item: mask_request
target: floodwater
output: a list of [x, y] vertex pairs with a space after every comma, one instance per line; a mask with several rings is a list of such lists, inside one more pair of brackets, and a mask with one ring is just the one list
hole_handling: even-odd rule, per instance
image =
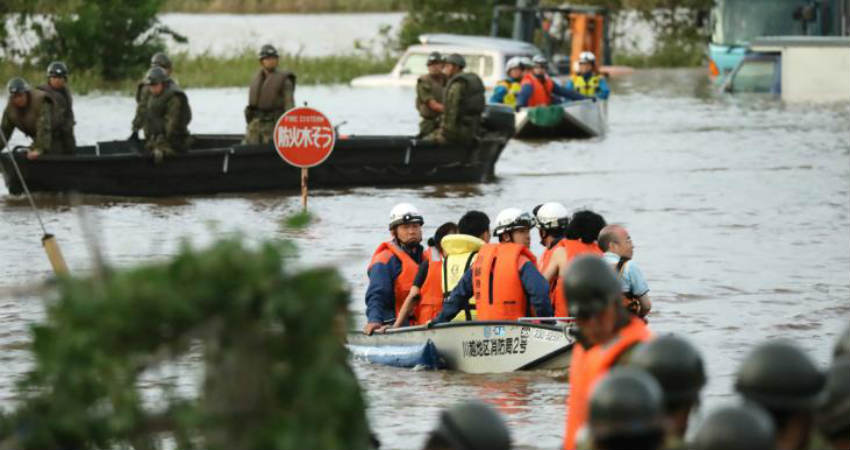
[[[788, 105], [762, 97], [733, 98], [714, 94], [702, 70], [650, 70], [613, 82], [614, 95], [609, 105], [610, 133], [604, 140], [530, 143], [511, 141], [497, 165], [496, 183], [379, 189], [367, 187], [311, 191], [310, 209], [319, 219], [304, 231], [287, 231], [280, 223], [301, 206], [295, 192], [179, 198], [157, 200], [83, 197], [107, 261], [120, 267], [173, 255], [183, 237], [201, 246], [222, 233], [240, 232], [250, 239], [292, 238], [300, 247], [304, 265], [329, 264], [337, 266], [352, 286], [351, 308], [358, 326], [363, 326], [365, 267], [375, 246], [386, 237], [387, 213], [395, 202], [410, 201], [423, 211], [428, 235], [443, 221], [456, 220], [468, 209], [481, 209], [494, 217], [501, 208], [516, 206], [528, 209], [544, 201], [559, 200], [570, 209], [594, 208], [610, 221], [626, 224], [636, 245], [635, 260], [647, 275], [654, 305], [650, 326], [658, 333], [675, 332], [689, 337], [703, 352], [710, 380], [703, 394], [705, 410], [733, 400], [732, 383], [736, 368], [753, 345], [769, 338], [792, 338], [824, 367], [828, 362], [834, 340], [850, 316], [850, 105]], [[497, 406], [505, 414], [518, 448], [557, 448], [563, 435], [567, 386], [560, 372], [536, 372], [487, 376], [397, 369], [353, 363], [368, 397], [370, 422], [386, 449], [417, 449], [437, 419], [439, 410], [464, 399], [480, 398]], [[299, 87], [296, 98], [324, 111], [349, 134], [413, 134], [417, 122], [410, 89], [354, 89], [342, 86]], [[39, 282], [49, 276], [49, 267], [39, 243], [40, 232], [25, 201], [0, 190], [0, 289]], [[44, 317], [39, 299], [0, 292], [0, 402], [9, 407], [13, 379], [30, 365], [22, 346], [28, 341], [27, 325]], [[76, 100], [78, 140], [83, 143], [127, 137], [134, 103], [129, 95], [82, 96]], [[192, 132], [242, 132], [246, 89], [189, 90], [193, 112]], [[77, 212], [67, 197], [37, 196], [48, 230], [57, 236], [73, 272], [85, 272], [93, 266]]]

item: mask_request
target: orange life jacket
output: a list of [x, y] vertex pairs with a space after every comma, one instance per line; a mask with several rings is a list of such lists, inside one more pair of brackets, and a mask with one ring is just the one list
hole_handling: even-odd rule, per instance
[[497, 244], [486, 244], [480, 248], [476, 259], [472, 266], [473, 288], [478, 320], [516, 320], [529, 314], [528, 301], [520, 279], [519, 272], [523, 264], [530, 261], [536, 265], [536, 258], [525, 246], [514, 243], [501, 243]]
[[[562, 294], [563, 288], [561, 285], [560, 274], [556, 274], [554, 279], [550, 280], [550, 299], [552, 304], [555, 317], [568, 317], [567, 307]], [[561, 239], [551, 248], [547, 248], [542, 255], [540, 263], [537, 265], [542, 274], [547, 268], [552, 256], [557, 248], [562, 248], [567, 249], [566, 239]]]
[[550, 77], [546, 74], [542, 84], [534, 74], [530, 73], [525, 75], [522, 81], [522, 84], [530, 84], [533, 88], [531, 96], [528, 101], [527, 107], [546, 106], [551, 105], [552, 101], [552, 92], [554, 88], [554, 83]]
[[444, 294], [442, 288], [442, 273], [443, 259], [441, 254], [435, 247], [429, 247], [423, 255], [423, 259], [427, 258], [428, 262], [428, 271], [420, 291], [420, 300], [414, 312], [414, 323], [418, 325], [423, 325], [437, 316], [442, 308], [444, 298]]
[[[584, 243], [580, 240], [564, 239], [559, 242], [559, 245], [563, 246], [567, 253], [567, 262], [570, 262], [580, 255], [585, 254], [593, 254], [601, 257], [603, 253], [596, 242], [589, 244]], [[566, 299], [563, 288], [563, 279], [559, 276], [557, 277], [554, 289], [550, 294], [552, 298], [556, 317], [564, 317], [569, 315], [568, 310], [568, 299]]]
[[419, 264], [412, 259], [409, 255], [394, 242], [388, 241], [380, 244], [373, 254], [366, 272], [376, 263], [381, 263], [386, 264], [394, 254], [401, 261], [402, 267], [401, 272], [394, 281], [395, 311], [397, 316], [412, 286], [417, 273]]
[[595, 241], [589, 244], [585, 243], [579, 239], [569, 239], [564, 241], [567, 252], [567, 261], [570, 262], [578, 256], [584, 254], [594, 254], [601, 257], [604, 254]]
[[604, 345], [595, 345], [589, 349], [577, 344], [573, 346], [569, 377], [570, 389], [567, 400], [567, 415], [565, 439], [563, 449], [568, 450], [576, 449], [575, 443], [577, 433], [588, 417], [590, 394], [594, 386], [617, 362], [622, 353], [637, 343], [645, 341], [651, 338], [651, 332], [642, 320], [632, 316], [630, 322], [618, 331], [616, 337]]

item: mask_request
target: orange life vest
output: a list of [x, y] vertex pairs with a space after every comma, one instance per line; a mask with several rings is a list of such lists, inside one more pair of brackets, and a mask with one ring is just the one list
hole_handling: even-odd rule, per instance
[[386, 264], [394, 254], [401, 261], [402, 269], [400, 273], [394, 281], [395, 311], [397, 316], [412, 286], [417, 273], [419, 264], [412, 259], [409, 255], [394, 242], [388, 241], [380, 244], [373, 254], [366, 272], [376, 263], [381, 263]]
[[643, 321], [635, 317], [631, 317], [630, 322], [618, 331], [616, 336], [609, 342], [603, 345], [595, 345], [587, 350], [581, 345], [573, 345], [569, 376], [570, 390], [567, 400], [567, 415], [565, 439], [563, 449], [568, 450], [576, 449], [575, 443], [577, 433], [588, 417], [590, 394], [596, 382], [600, 380], [618, 360], [625, 351], [637, 343], [651, 339], [651, 332]]
[[601, 257], [604, 254], [595, 241], [589, 244], [585, 243], [579, 239], [569, 239], [564, 241], [567, 252], [567, 261], [570, 262], [578, 256], [584, 254], [594, 254]]
[[443, 259], [441, 254], [435, 247], [430, 247], [423, 255], [423, 259], [427, 258], [428, 262], [428, 271], [420, 291], [420, 300], [414, 312], [414, 323], [418, 325], [423, 325], [437, 316], [442, 308], [444, 297], [442, 286], [442, 273]]
[[[564, 247], [567, 253], [567, 262], [570, 262], [580, 255], [585, 254], [593, 254], [601, 257], [603, 253], [596, 242], [589, 244], [584, 243], [580, 240], [565, 239], [559, 242], [559, 245]], [[563, 288], [563, 281], [561, 276], [557, 277], [554, 289], [550, 294], [552, 298], [556, 317], [564, 317], [569, 315], [568, 310], [568, 299], [566, 299]]]
[[522, 84], [530, 84], [533, 88], [531, 96], [528, 101], [527, 107], [544, 106], [551, 105], [552, 92], [554, 88], [554, 83], [550, 77], [546, 74], [542, 84], [534, 74], [530, 73], [525, 75], [522, 81]]
[[[556, 274], [554, 279], [550, 280], [550, 299], [552, 304], [555, 317], [567, 317], [568, 313], [566, 303], [563, 298], [560, 274]], [[557, 248], [562, 248], [567, 249], [566, 239], [561, 239], [553, 246], [545, 250], [541, 257], [541, 260], [538, 266], [542, 274], [547, 269], [552, 256]]]
[[536, 258], [525, 246], [514, 243], [501, 243], [497, 244], [486, 244], [480, 248], [476, 259], [472, 266], [473, 288], [478, 320], [506, 320], [511, 321], [527, 316], [529, 311], [527, 298], [520, 279], [519, 272], [523, 264], [529, 261], [536, 265]]

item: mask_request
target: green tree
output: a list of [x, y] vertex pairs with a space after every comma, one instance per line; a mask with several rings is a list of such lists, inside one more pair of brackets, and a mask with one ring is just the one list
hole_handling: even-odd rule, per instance
[[[489, 35], [493, 9], [497, 4], [510, 5], [515, 4], [515, 0], [486, 0], [468, 1], [446, 0], [408, 0], [407, 13], [399, 33], [399, 44], [404, 47], [418, 43], [418, 35], [425, 33], [435, 33], [439, 32], [460, 34], [481, 35]], [[503, 31], [510, 31], [506, 27], [502, 27]]]

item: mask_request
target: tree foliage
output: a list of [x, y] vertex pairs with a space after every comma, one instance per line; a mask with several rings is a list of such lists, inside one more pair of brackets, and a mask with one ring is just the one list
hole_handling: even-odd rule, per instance
[[515, 4], [515, 0], [488, 0], [468, 1], [446, 0], [408, 0], [407, 14], [402, 24], [399, 34], [399, 42], [402, 47], [418, 43], [418, 35], [425, 33], [436, 33], [440, 32], [460, 34], [483, 35], [489, 35], [493, 9], [496, 4], [511, 5]]
[[[105, 278], [61, 279], [58, 299], [48, 307], [46, 322], [32, 326], [34, 367], [18, 384], [19, 406], [10, 414], [0, 417], [0, 447], [28, 449], [156, 448], [163, 437], [172, 440], [178, 448], [245, 449], [367, 448], [369, 440], [364, 401], [342, 342], [347, 324], [348, 292], [335, 269], [285, 270], [283, 261], [292, 251], [278, 244], [267, 243], [252, 251], [236, 239], [222, 240], [206, 250], [196, 251], [185, 245], [171, 262], [109, 273]], [[199, 354], [204, 374], [196, 399], [177, 395], [172, 387], [165, 389], [164, 407], [152, 409], [144, 404], [138, 380], [142, 374]]]

